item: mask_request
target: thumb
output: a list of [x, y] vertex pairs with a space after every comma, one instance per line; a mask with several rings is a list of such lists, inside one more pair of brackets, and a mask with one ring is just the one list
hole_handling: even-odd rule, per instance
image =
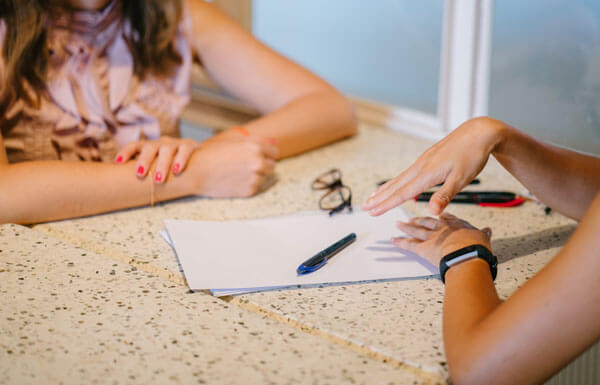
[[434, 193], [429, 202], [429, 209], [432, 214], [437, 215], [441, 214], [450, 202], [455, 195], [459, 192], [462, 187], [458, 183], [456, 180], [449, 178], [444, 183], [438, 190]]
[[492, 233], [492, 232], [491, 228], [487, 227], [486, 227], [481, 230], [483, 232], [484, 232], [488, 239], [491, 239]]

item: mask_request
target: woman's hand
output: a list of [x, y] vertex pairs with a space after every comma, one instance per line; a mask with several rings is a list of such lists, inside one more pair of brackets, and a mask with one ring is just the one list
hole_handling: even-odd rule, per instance
[[401, 248], [415, 253], [432, 263], [434, 266], [438, 266], [442, 257], [452, 252], [471, 245], [480, 244], [491, 250], [490, 240], [491, 236], [491, 229], [487, 227], [480, 230], [471, 225], [467, 222], [447, 213], [443, 213], [438, 219], [427, 217], [419, 217], [411, 218], [408, 223], [400, 222], [397, 223], [397, 228], [409, 236], [392, 238], [392, 243]]
[[216, 142], [208, 144], [203, 144], [199, 150], [195, 152], [190, 161], [189, 170], [194, 172], [194, 194], [209, 197], [219, 198], [230, 197], [249, 197], [259, 192], [267, 179], [273, 175], [275, 167], [275, 160], [279, 155], [278, 149], [274, 146], [265, 143], [260, 137], [250, 137], [244, 140]]
[[433, 195], [429, 203], [429, 209], [432, 214], [438, 215], [443, 211], [454, 196], [476, 177], [486, 164], [490, 154], [501, 141], [504, 123], [490, 118], [475, 118], [463, 124], [445, 138], [434, 145], [421, 155], [414, 164], [398, 176], [380, 187], [362, 206], [363, 210], [368, 210], [371, 215], [378, 216], [414, 197], [439, 183], [443, 183], [442, 187]]
[[185, 169], [192, 154], [199, 146], [198, 142], [192, 139], [187, 139], [164, 136], [157, 140], [143, 140], [130, 143], [119, 150], [115, 159], [115, 163], [125, 163], [137, 155], [136, 174], [138, 178], [145, 178], [149, 171], [152, 164], [156, 161], [155, 165], [153, 179], [155, 183], [160, 184], [166, 180], [170, 169], [174, 175], [178, 175]]

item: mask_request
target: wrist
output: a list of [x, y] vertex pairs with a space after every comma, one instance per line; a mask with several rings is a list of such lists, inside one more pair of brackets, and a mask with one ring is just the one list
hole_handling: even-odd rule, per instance
[[488, 153], [492, 153], [497, 150], [498, 147], [502, 145], [506, 138], [508, 127], [505, 123], [499, 120], [488, 117], [481, 117], [473, 119], [477, 136], [483, 137], [487, 146]]
[[456, 232], [454, 236], [449, 237], [442, 245], [441, 250], [442, 257], [468, 246], [475, 245], [479, 244], [485, 246], [488, 250], [492, 251], [490, 241], [486, 235], [482, 232], [478, 230], [472, 230], [463, 230]]
[[497, 273], [497, 267], [498, 263], [497, 259], [485, 245], [475, 244], [460, 249], [446, 255], [442, 259], [439, 264], [440, 276], [443, 283], [445, 283], [446, 274], [450, 271], [470, 262], [477, 259], [485, 262], [488, 267], [490, 273], [493, 281], [496, 277]]
[[506, 143], [509, 142], [515, 131], [512, 127], [501, 121], [493, 119], [489, 119], [493, 122], [490, 125], [490, 129], [492, 132], [493, 138], [492, 145], [490, 151], [491, 155], [496, 155], [505, 151], [506, 147]]
[[448, 270], [445, 275], [445, 282], [446, 286], [447, 286], [456, 280], [462, 280], [467, 279], [471, 277], [482, 277], [490, 275], [490, 269], [489, 264], [484, 260], [479, 258], [475, 258], [459, 264]]
[[204, 159], [203, 155], [207, 151], [202, 145], [191, 155], [185, 170], [181, 174], [173, 177], [180, 179], [182, 184], [182, 187], [186, 195], [203, 195], [204, 182], [206, 179], [206, 174], [210, 169], [210, 159]]
[[485, 247], [491, 252], [492, 250], [490, 245], [489, 242], [485, 242], [473, 240], [472, 241], [464, 242], [459, 242], [446, 245], [442, 247], [442, 258], [447, 255], [456, 251], [464, 248], [470, 246], [477, 245], [481, 245]]

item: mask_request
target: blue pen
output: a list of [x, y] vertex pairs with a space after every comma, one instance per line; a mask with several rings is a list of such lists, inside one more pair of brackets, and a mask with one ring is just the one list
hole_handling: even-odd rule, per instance
[[298, 275], [303, 275], [314, 272], [319, 269], [327, 263], [330, 258], [331, 258], [356, 240], [356, 233], [352, 233], [328, 247], [302, 263], [297, 269]]

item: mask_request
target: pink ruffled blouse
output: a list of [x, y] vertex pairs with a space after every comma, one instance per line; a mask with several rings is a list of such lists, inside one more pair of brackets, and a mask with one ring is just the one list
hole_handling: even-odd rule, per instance
[[[178, 135], [178, 117], [189, 100], [191, 69], [193, 58], [190, 41], [191, 31], [191, 20], [185, 16], [180, 24], [175, 39], [175, 48], [181, 56], [182, 62], [170, 77], [159, 77], [149, 74], [141, 81], [134, 72], [133, 58], [127, 45], [125, 36], [129, 36], [132, 27], [122, 17], [120, 0], [113, 0], [103, 11], [79, 11], [72, 13], [65, 11], [52, 21], [48, 27], [48, 42], [50, 53], [47, 77], [48, 97], [43, 100], [39, 110], [19, 101], [8, 111], [7, 117], [15, 122], [4, 136], [4, 143], [10, 162], [58, 159], [73, 161], [112, 161], [118, 149], [126, 143], [144, 138], [156, 139], [163, 135]], [[4, 40], [6, 25], [0, 20], [0, 45]], [[0, 58], [0, 72], [4, 65]]]

